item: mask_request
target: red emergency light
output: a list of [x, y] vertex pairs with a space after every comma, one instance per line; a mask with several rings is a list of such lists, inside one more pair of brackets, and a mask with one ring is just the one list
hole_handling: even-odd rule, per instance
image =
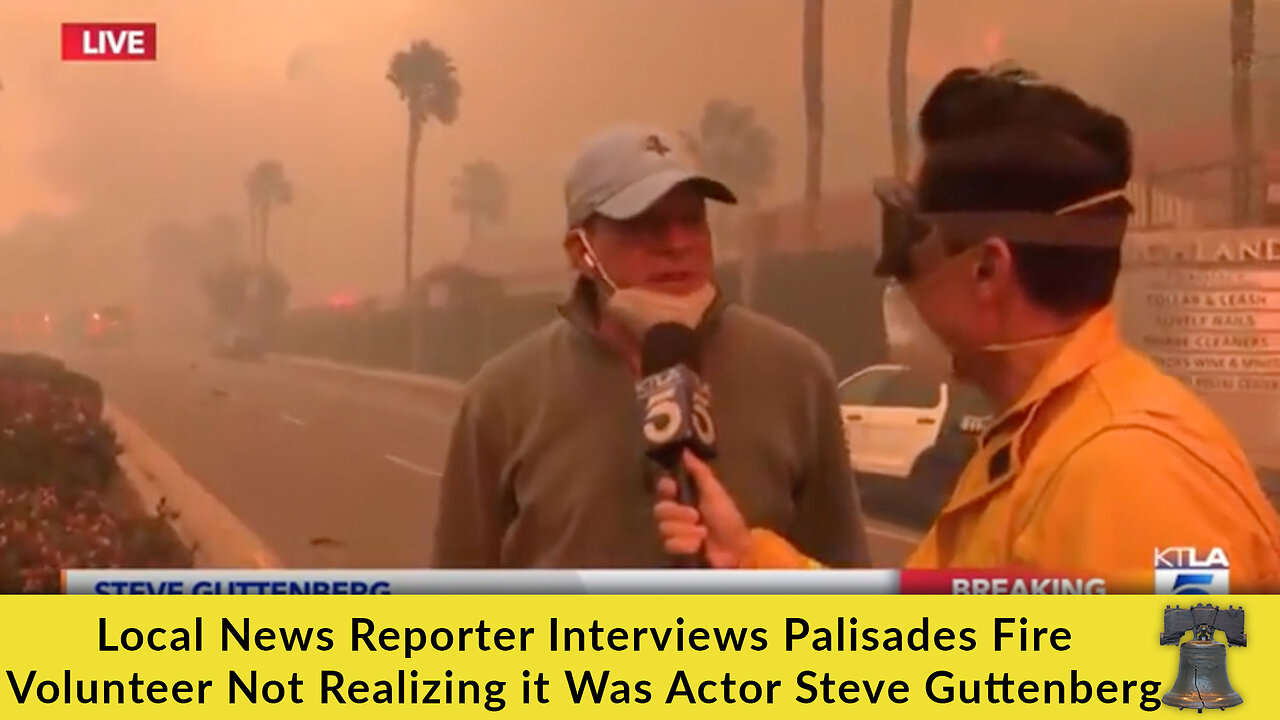
[[331, 308], [340, 309], [344, 309], [354, 307], [358, 301], [354, 296], [348, 293], [340, 293], [332, 294], [328, 299], [328, 304]]

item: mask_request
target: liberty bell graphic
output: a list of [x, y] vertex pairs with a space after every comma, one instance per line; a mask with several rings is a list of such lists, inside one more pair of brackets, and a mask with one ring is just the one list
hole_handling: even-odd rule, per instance
[[[1242, 704], [1242, 699], [1229, 682], [1225, 663], [1227, 646], [1245, 646], [1244, 609], [1231, 606], [1225, 610], [1209, 604], [1197, 604], [1188, 609], [1166, 606], [1164, 613], [1164, 630], [1160, 638], [1160, 645], [1173, 645], [1178, 643], [1186, 632], [1192, 632], [1192, 639], [1181, 643], [1178, 672], [1171, 688], [1162, 698], [1162, 703], [1181, 709], [1195, 708], [1199, 713], [1206, 709], [1224, 709]], [[1214, 631], [1222, 631], [1227, 641], [1226, 645], [1213, 639]]]

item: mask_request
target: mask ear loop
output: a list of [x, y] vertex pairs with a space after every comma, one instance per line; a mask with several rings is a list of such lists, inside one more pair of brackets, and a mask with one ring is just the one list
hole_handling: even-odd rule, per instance
[[[1061, 341], [1071, 333], [1062, 334], [1011, 342], [990, 344], [982, 347], [981, 350], [987, 352], [1006, 352]], [[1055, 211], [1054, 215], [1064, 215], [1113, 200], [1127, 197], [1126, 189], [1117, 189], [1093, 196]]]
[[[1083, 209], [1114, 200], [1127, 197], [1126, 189], [1117, 189], [1093, 196], [1055, 211], [1054, 215], [1065, 215]], [[997, 343], [986, 346], [982, 349], [986, 351], [1005, 352], [1045, 344], [1063, 339], [1066, 334], [1006, 343]]]
[[1118, 189], [1096, 195], [1077, 202], [1055, 211], [1054, 215], [1065, 215], [1089, 207], [1101, 204], [1116, 199], [1128, 197], [1125, 189]]
[[585, 232], [580, 229], [574, 230], [582, 244], [584, 255], [584, 260], [587, 265], [606, 286], [611, 293], [616, 292], [619, 288], [603, 267], [594, 251], [593, 247], [587, 237]]

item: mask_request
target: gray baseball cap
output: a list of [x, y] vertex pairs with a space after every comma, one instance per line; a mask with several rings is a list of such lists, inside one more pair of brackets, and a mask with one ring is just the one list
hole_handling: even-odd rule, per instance
[[696, 165], [681, 143], [659, 128], [630, 125], [612, 128], [589, 140], [570, 169], [565, 184], [565, 196], [568, 226], [577, 227], [595, 213], [617, 220], [626, 220], [642, 213], [677, 185], [688, 182], [695, 187], [707, 198], [731, 204], [737, 204], [737, 197], [726, 185], [696, 170]]

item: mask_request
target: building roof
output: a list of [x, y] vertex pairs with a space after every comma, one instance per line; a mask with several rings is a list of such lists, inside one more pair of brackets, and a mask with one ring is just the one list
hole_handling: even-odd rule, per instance
[[[818, 210], [822, 233], [819, 242], [806, 242], [804, 202], [797, 201], [757, 211], [750, 224], [763, 251], [770, 253], [801, 253], [814, 250], [856, 246], [879, 247], [881, 217], [878, 202], [870, 192], [850, 193], [824, 197]], [[1157, 187], [1149, 188], [1144, 182], [1134, 181], [1127, 188], [1135, 212], [1130, 225], [1135, 228], [1180, 227], [1194, 226], [1204, 223], [1207, 213], [1200, 203], [1177, 192]]]
[[[1139, 173], [1155, 172], [1159, 173], [1225, 161], [1234, 156], [1234, 144], [1230, 124], [1216, 123], [1211, 125], [1192, 126], [1137, 134], [1134, 142], [1135, 167]], [[1262, 155], [1269, 171], [1280, 172], [1280, 147], [1268, 146], [1259, 133], [1258, 150]]]
[[[1135, 177], [1143, 180], [1154, 178], [1154, 185], [1167, 191], [1192, 200], [1200, 207], [1202, 216], [1210, 225], [1225, 221], [1230, 217], [1231, 178], [1230, 163], [1235, 151], [1231, 128], [1226, 122], [1138, 134], [1135, 138]], [[1273, 180], [1280, 177], [1280, 146], [1267, 144], [1259, 131], [1258, 152], [1263, 158], [1265, 177]]]
[[469, 243], [457, 265], [461, 268], [480, 276], [498, 280], [508, 294], [522, 294], [565, 291], [571, 285], [573, 274], [559, 242], [554, 239], [540, 238], [534, 239], [484, 239]]

